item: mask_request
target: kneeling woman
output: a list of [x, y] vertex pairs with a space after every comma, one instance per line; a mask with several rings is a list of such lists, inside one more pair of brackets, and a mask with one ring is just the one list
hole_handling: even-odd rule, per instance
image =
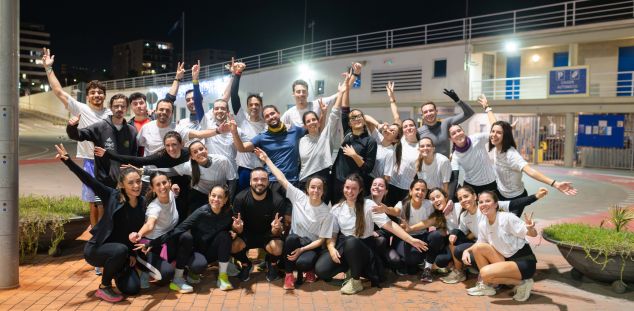
[[482, 281], [478, 282], [475, 287], [468, 289], [468, 295], [496, 295], [496, 290], [487, 284], [499, 284], [516, 285], [514, 299], [518, 301], [526, 301], [530, 295], [533, 282], [532, 278], [536, 269], [536, 258], [525, 238], [529, 236], [534, 237], [538, 235], [531, 216], [525, 215], [525, 222], [512, 213], [498, 211], [498, 198], [493, 192], [485, 191], [479, 195], [478, 208], [485, 217], [478, 225], [478, 242], [463, 252], [463, 262], [470, 264], [470, 253], [472, 253], [479, 268]]
[[376, 205], [372, 200], [364, 199], [363, 190], [363, 181], [359, 175], [353, 174], [346, 178], [343, 188], [344, 200], [332, 208], [333, 222], [332, 236], [327, 243], [328, 253], [323, 253], [318, 260], [315, 267], [316, 273], [320, 278], [327, 280], [342, 272], [350, 270], [350, 277], [341, 289], [342, 294], [354, 294], [364, 289], [360, 277], [363, 276], [370, 279], [373, 285], [377, 287], [380, 280], [379, 274], [383, 272], [377, 266], [378, 259], [374, 252], [373, 224], [389, 231], [409, 244], [422, 251], [427, 249], [426, 243], [409, 235], [398, 225], [389, 220], [386, 214], [372, 212]]
[[108, 302], [117, 302], [123, 300], [123, 296], [112, 289], [112, 282], [114, 278], [117, 287], [120, 292], [127, 295], [136, 295], [140, 290], [140, 281], [138, 275], [133, 268], [136, 264], [136, 256], [129, 238], [130, 233], [138, 231], [144, 224], [144, 199], [140, 196], [141, 188], [141, 177], [137, 170], [130, 168], [123, 169], [120, 174], [117, 189], [110, 188], [101, 183], [91, 176], [71, 160], [63, 145], [55, 145], [58, 154], [56, 155], [80, 180], [94, 191], [103, 201], [104, 215], [91, 231], [92, 237], [86, 244], [84, 251], [84, 258], [91, 265], [97, 267], [103, 267], [103, 273], [101, 283], [95, 295]]
[[[256, 148], [255, 154], [267, 165], [278, 181], [286, 190], [286, 196], [292, 204], [293, 208], [292, 212], [291, 231], [284, 243], [284, 254], [286, 274], [284, 282], [284, 289], [294, 289], [296, 284], [301, 284], [303, 277], [302, 273], [306, 271], [306, 281], [315, 282], [314, 266], [320, 250], [326, 239], [332, 236], [332, 218], [329, 207], [323, 202], [324, 190], [326, 186], [324, 179], [319, 176], [310, 176], [306, 181], [306, 194], [288, 182], [284, 175], [260, 148]], [[298, 280], [294, 278], [293, 271], [298, 271]]]
[[219, 274], [217, 282], [219, 289], [224, 290], [229, 290], [233, 288], [228, 279], [227, 270], [229, 260], [232, 246], [232, 237], [230, 230], [239, 233], [242, 231], [243, 224], [238, 214], [238, 218], [232, 220], [232, 211], [227, 203], [229, 195], [228, 189], [224, 186], [217, 185], [213, 187], [209, 193], [208, 200], [209, 204], [204, 205], [197, 209], [187, 218], [172, 231], [158, 239], [153, 240], [146, 246], [155, 247], [160, 247], [160, 245], [181, 235], [190, 230], [194, 240], [193, 254], [178, 254], [188, 258], [193, 258], [189, 264], [190, 272], [195, 275], [202, 273], [207, 267], [208, 263], [219, 261]]

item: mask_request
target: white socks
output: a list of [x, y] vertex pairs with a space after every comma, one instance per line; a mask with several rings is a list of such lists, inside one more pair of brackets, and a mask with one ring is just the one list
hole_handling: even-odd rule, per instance
[[225, 274], [227, 273], [228, 263], [229, 262], [219, 262], [219, 273], [225, 273]]

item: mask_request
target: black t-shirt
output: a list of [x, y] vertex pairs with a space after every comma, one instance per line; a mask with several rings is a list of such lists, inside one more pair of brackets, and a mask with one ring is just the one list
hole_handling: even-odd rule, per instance
[[271, 223], [278, 212], [280, 217], [283, 217], [289, 206], [289, 202], [277, 193], [268, 189], [265, 198], [260, 201], [254, 199], [250, 188], [247, 188], [236, 195], [233, 205], [234, 214], [240, 213], [244, 224], [243, 235], [270, 235], [271, 231]]

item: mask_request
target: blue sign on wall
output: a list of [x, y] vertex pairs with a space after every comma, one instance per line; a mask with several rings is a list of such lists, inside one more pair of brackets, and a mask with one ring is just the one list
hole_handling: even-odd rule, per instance
[[549, 89], [548, 96], [584, 96], [588, 95], [588, 67], [559, 67], [549, 71]]
[[577, 146], [598, 147], [603, 147], [624, 148], [624, 123], [625, 119], [624, 115], [579, 115], [579, 122], [577, 140]]

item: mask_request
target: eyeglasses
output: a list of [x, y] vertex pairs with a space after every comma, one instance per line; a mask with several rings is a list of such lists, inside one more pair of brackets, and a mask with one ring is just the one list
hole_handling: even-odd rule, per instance
[[358, 120], [363, 119], [363, 115], [359, 115], [361, 114], [357, 115], [350, 115], [349, 118], [351, 121], [355, 121]]

